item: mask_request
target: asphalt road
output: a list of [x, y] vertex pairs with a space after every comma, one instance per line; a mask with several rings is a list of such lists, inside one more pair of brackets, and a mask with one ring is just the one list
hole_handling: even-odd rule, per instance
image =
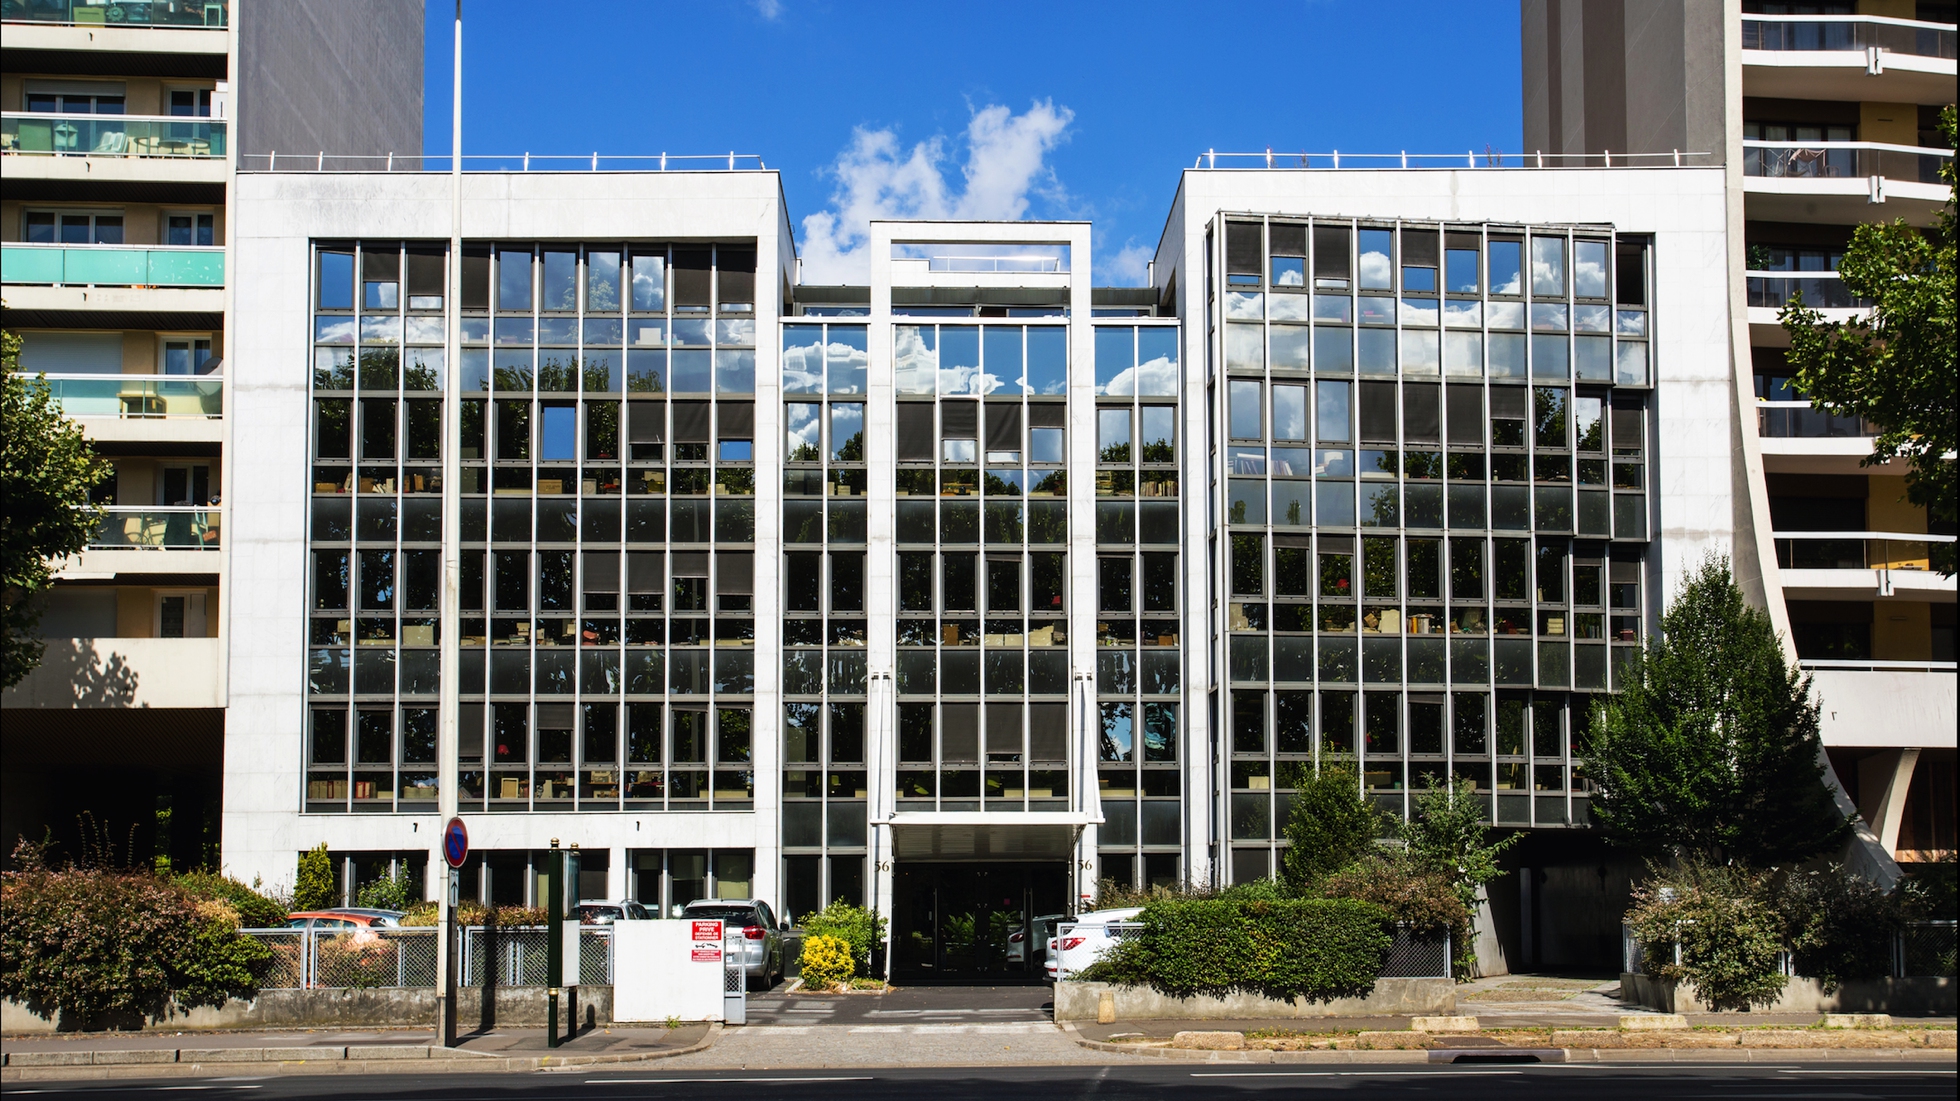
[[222, 1079], [10, 1084], [6, 1097], [60, 1097], [98, 1101], [126, 1098], [166, 1101], [172, 1094], [256, 1101], [367, 1098], [412, 1101], [548, 1101], [622, 1101], [626, 1099], [685, 1099], [689, 1101], [844, 1101], [930, 1098], [934, 1101], [1164, 1101], [1221, 1098], [1278, 1099], [1310, 1097], [1492, 1099], [1587, 1097], [1587, 1101], [1665, 1097], [1672, 1101], [1759, 1098], [1952, 1098], [1956, 1082], [1953, 1068], [1890, 1065], [1642, 1067], [1598, 1065], [1295, 1068], [1233, 1064], [1088, 1067], [910, 1068], [851, 1071], [549, 1072], [492, 1076], [433, 1075], [226, 1078]]

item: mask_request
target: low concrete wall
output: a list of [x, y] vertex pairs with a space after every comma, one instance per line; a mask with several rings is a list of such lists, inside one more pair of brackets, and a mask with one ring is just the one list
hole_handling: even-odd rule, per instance
[[[1905, 1016], [1955, 1016], [1957, 1007], [1955, 979], [1946, 977], [1891, 978], [1843, 983], [1835, 993], [1827, 994], [1817, 979], [1792, 976], [1775, 1004], [1756, 1007], [1757, 1012], [1790, 1013], [1886, 1013]], [[1713, 1011], [1701, 1001], [1692, 985], [1675, 983], [1652, 976], [1622, 973], [1622, 995], [1647, 1007], [1671, 1013], [1704, 1013]]]
[[[251, 1001], [230, 1000], [222, 1008], [174, 1009], [166, 1020], [119, 1023], [117, 1030], [149, 1029], [179, 1031], [273, 1028], [303, 1028], [412, 1027], [432, 1025], [435, 1015], [434, 989], [377, 988], [373, 989], [332, 988], [307, 990], [267, 990]], [[497, 987], [487, 1013], [482, 988], [470, 987], [458, 991], [458, 1026], [466, 1031], [494, 1025], [544, 1026], [548, 1012], [544, 987]], [[19, 1034], [77, 1031], [76, 1025], [37, 1014], [9, 999], [0, 1005], [0, 1033]], [[612, 989], [611, 985], [578, 987], [578, 1013], [582, 1026], [612, 1025]]]
[[1054, 1020], [1096, 1021], [1103, 992], [1112, 994], [1116, 1020], [1309, 1018], [1343, 1016], [1414, 1015], [1449, 1015], [1455, 1012], [1456, 1000], [1453, 980], [1440, 978], [1380, 978], [1367, 996], [1318, 1002], [1278, 1000], [1243, 994], [1221, 997], [1172, 998], [1150, 988], [1087, 982], [1060, 982], [1054, 989]]

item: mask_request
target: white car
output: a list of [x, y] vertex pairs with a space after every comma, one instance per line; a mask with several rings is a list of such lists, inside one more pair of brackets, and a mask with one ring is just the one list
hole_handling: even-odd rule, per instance
[[1134, 907], [1090, 912], [1077, 917], [1072, 921], [1057, 922], [1055, 935], [1049, 939], [1044, 971], [1048, 981], [1057, 981], [1071, 973], [1080, 971], [1099, 958], [1118, 938], [1110, 933], [1110, 925], [1134, 922], [1142, 912], [1141, 908]]

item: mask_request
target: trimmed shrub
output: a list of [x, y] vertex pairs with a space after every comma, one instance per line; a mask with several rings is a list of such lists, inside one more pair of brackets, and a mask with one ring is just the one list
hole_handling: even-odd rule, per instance
[[172, 882], [197, 898], [224, 902], [232, 908], [240, 925], [245, 928], [269, 928], [284, 927], [288, 912], [283, 905], [236, 880], [218, 873], [196, 871], [172, 876]]
[[873, 912], [839, 899], [817, 912], [805, 916], [801, 923], [807, 937], [832, 937], [846, 943], [857, 970], [868, 973], [873, 949], [884, 942], [887, 920]]
[[1453, 885], [1441, 873], [1415, 866], [1407, 859], [1384, 856], [1331, 876], [1320, 885], [1324, 897], [1352, 899], [1372, 903], [1386, 910], [1397, 924], [1405, 924], [1417, 935], [1432, 936], [1448, 931], [1456, 943], [1468, 939], [1472, 918]]
[[[1748, 873], [1719, 867], [1690, 868], [1671, 884], [1652, 883], [1637, 889], [1626, 922], [1642, 943], [1643, 969], [1666, 980], [1693, 985], [1701, 999], [1713, 1008], [1745, 1010], [1775, 1002], [1787, 984], [1779, 956], [1784, 946], [1777, 913], [1756, 895], [1757, 886]], [[1680, 963], [1674, 957], [1674, 944], [1680, 944]]]
[[298, 858], [292, 904], [295, 912], [305, 912], [335, 907], [339, 900], [337, 878], [332, 860], [328, 854], [327, 846], [323, 843], [303, 853]]
[[842, 938], [826, 935], [812, 935], [804, 939], [800, 961], [802, 986], [810, 991], [824, 991], [848, 982], [853, 978], [855, 971], [851, 946]]
[[1349, 899], [1274, 899], [1220, 897], [1208, 899], [1166, 900], [1149, 904], [1140, 916], [1142, 935], [1123, 941], [1082, 974], [1083, 980], [1147, 986], [1172, 997], [1219, 996], [1240, 992], [1278, 999], [1320, 1001], [1367, 994], [1374, 986], [1392, 941], [1392, 918], [1380, 905]]
[[1353, 758], [1332, 755], [1316, 769], [1304, 764], [1297, 767], [1292, 782], [1297, 789], [1289, 818], [1282, 828], [1290, 846], [1284, 851], [1282, 863], [1287, 884], [1298, 894], [1316, 890], [1322, 880], [1361, 861], [1375, 846], [1375, 840], [1387, 827], [1383, 813], [1363, 794]]

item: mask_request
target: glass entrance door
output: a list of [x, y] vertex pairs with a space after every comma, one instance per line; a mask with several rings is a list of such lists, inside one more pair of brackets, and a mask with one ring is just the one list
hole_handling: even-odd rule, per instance
[[1066, 867], [1049, 863], [901, 864], [894, 872], [894, 977], [952, 982], [1003, 983], [1041, 981], [1048, 935], [1066, 900]]

